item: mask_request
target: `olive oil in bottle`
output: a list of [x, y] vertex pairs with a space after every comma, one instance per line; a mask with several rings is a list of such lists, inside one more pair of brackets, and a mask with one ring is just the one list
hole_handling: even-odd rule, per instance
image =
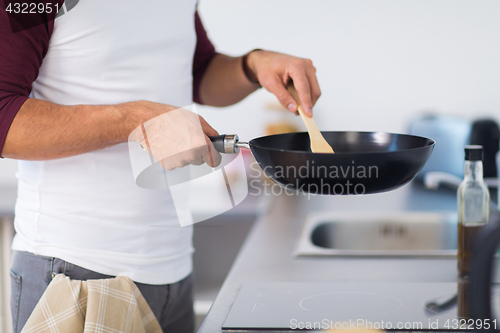
[[457, 314], [459, 318], [469, 319], [471, 317], [470, 308], [470, 294], [469, 283], [468, 279], [460, 279], [458, 283], [457, 298]]
[[473, 247], [475, 237], [481, 227], [488, 222], [489, 214], [489, 204], [490, 198], [488, 188], [483, 179], [483, 163], [482, 165], [483, 153], [482, 146], [465, 146], [465, 173], [463, 182], [460, 185], [457, 193], [458, 213], [459, 218], [458, 225], [458, 269], [460, 277], [466, 278], [469, 273]]

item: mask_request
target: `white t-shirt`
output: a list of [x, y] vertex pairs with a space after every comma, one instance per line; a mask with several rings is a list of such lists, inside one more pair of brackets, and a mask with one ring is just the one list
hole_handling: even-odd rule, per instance
[[[192, 270], [192, 227], [180, 227], [169, 190], [142, 189], [136, 185], [126, 143], [78, 156], [46, 161], [19, 161], [19, 187], [15, 221], [16, 234], [12, 249], [62, 259], [79, 266], [108, 275], [126, 275], [136, 282], [152, 284], [174, 283], [189, 275]], [[72, 10], [56, 19], [48, 51], [33, 89], [33, 97], [64, 105], [87, 104], [114, 104], [138, 100], [148, 100], [182, 107], [192, 103], [192, 64], [196, 41], [194, 22], [196, 0], [147, 0], [139, 2], [125, 1], [80, 0]]]

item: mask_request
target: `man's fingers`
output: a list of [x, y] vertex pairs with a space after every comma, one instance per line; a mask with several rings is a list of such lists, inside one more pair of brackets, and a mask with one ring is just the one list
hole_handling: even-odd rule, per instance
[[304, 66], [297, 66], [290, 72], [290, 77], [292, 78], [294, 86], [298, 93], [302, 109], [309, 117], [312, 117], [312, 107], [313, 105], [311, 97], [311, 87], [307, 76], [305, 70]]
[[205, 146], [194, 148], [193, 149], [165, 158], [161, 161], [162, 167], [170, 171], [176, 168], [180, 168], [184, 167], [188, 165], [201, 165], [205, 162], [203, 158], [205, 154], [208, 155], [209, 148]]
[[199, 116], [200, 123], [202, 127], [203, 132], [208, 136], [217, 136], [220, 134], [210, 125], [209, 125], [207, 121], [201, 116]]
[[209, 138], [205, 135], [206, 141], [206, 146], [197, 147], [181, 153], [162, 159], [161, 162], [163, 168], [170, 171], [176, 168], [180, 168], [184, 167], [188, 165], [201, 165], [205, 163], [212, 167], [218, 166], [221, 162], [222, 157], [221, 156], [214, 147], [212, 143]]
[[171, 117], [167, 119], [164, 115], [160, 116], [155, 122], [149, 122], [148, 132], [140, 142], [144, 149], [154, 157], [158, 161], [160, 161], [164, 169], [171, 170], [189, 165], [200, 165], [204, 163], [214, 167], [221, 163], [221, 156], [215, 149], [208, 136], [217, 136], [218, 132], [208, 124], [204, 118], [187, 110], [179, 110], [176, 112], [172, 112]]
[[283, 83], [277, 76], [274, 76], [266, 82], [266, 89], [275, 95], [282, 106], [286, 108], [289, 112], [296, 113], [297, 111], [297, 104], [295, 100], [292, 95], [288, 92]]
[[162, 160], [161, 161], [162, 167], [167, 170], [170, 171], [174, 170], [177, 167], [179, 167], [177, 162], [170, 158], [166, 158]]
[[313, 67], [312, 62], [311, 62], [310, 66], [306, 69], [306, 75], [307, 75], [311, 90], [311, 94], [312, 104], [314, 106], [321, 95], [321, 91], [320, 88], [319, 83], [316, 76], [316, 70], [314, 66]]
[[216, 167], [221, 163], [222, 157], [220, 153], [216, 150], [208, 136], [205, 137], [207, 144], [208, 150], [204, 150], [204, 153], [202, 157], [203, 161], [207, 164], [212, 167]]
[[204, 151], [202, 158], [204, 162], [208, 164], [209, 166], [214, 167], [218, 166], [221, 162], [222, 158], [220, 154], [215, 148], [208, 136], [217, 136], [220, 134], [216, 130], [209, 125], [204, 118], [200, 116], [200, 120], [203, 130], [205, 134], [206, 146], [209, 149]]

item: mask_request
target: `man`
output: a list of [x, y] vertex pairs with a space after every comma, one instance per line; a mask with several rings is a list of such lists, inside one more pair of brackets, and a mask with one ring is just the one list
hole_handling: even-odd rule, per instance
[[[128, 155], [127, 141], [131, 133], [149, 120], [195, 102], [215, 106], [227, 106], [238, 102], [261, 86], [272, 92], [289, 111], [296, 112], [297, 105], [284, 86], [292, 78], [304, 108], [311, 116], [313, 106], [321, 94], [312, 61], [259, 49], [239, 58], [216, 53], [206, 34], [196, 11], [196, 0], [129, 2], [82, 0], [72, 9], [56, 19], [18, 32], [12, 32], [7, 13], [1, 8], [0, 15], [0, 151], [3, 157], [19, 159], [19, 183], [13, 249], [11, 306], [15, 333], [20, 331], [53, 276], [61, 272], [74, 279], [94, 279], [125, 275], [135, 281], [165, 332], [192, 332], [191, 227], [180, 228], [169, 190], [146, 190], [135, 185]], [[205, 136], [217, 135], [216, 131], [200, 117]], [[219, 161], [196, 155], [188, 163], [199, 164], [200, 159], [213, 165]], [[181, 131], [187, 140], [191, 134]], [[167, 149], [172, 142], [163, 142]]]

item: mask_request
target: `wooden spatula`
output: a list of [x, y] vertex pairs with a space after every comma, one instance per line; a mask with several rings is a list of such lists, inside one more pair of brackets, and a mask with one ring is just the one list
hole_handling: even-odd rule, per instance
[[287, 89], [291, 94], [294, 98], [297, 103], [298, 107], [298, 111], [307, 129], [310, 139], [310, 145], [312, 153], [334, 153], [333, 149], [324, 138], [312, 117], [306, 116], [301, 106], [298, 93], [294, 87], [293, 83], [288, 83]]

